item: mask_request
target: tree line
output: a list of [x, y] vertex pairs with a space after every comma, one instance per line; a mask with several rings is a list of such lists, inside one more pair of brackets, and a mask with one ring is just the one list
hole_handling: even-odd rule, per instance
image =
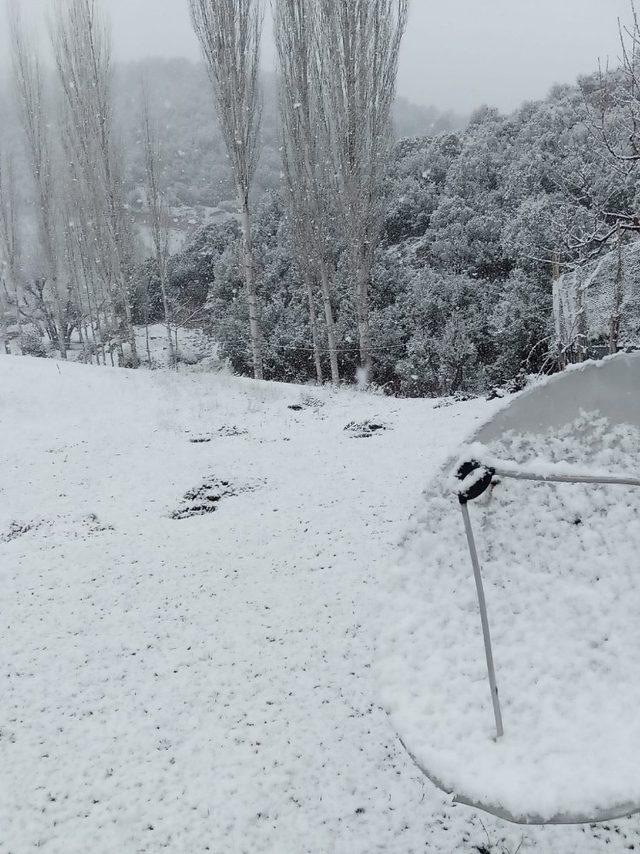
[[[617, 348], [622, 341], [608, 333], [571, 353], [560, 353], [552, 320], [552, 285], [563, 272], [579, 271], [637, 237], [638, 161], [634, 153], [638, 88], [633, 79], [638, 37], [632, 25], [626, 33], [628, 65], [584, 77], [577, 85], [557, 85], [543, 101], [527, 103], [508, 116], [486, 106], [476, 111], [464, 130], [402, 140], [393, 145], [381, 189], [384, 201], [380, 239], [375, 250], [370, 283], [370, 331], [374, 381], [390, 392], [411, 395], [474, 394], [505, 385], [517, 385], [525, 373], [555, 370], [565, 362]], [[324, 377], [331, 376], [330, 350], [320, 288], [316, 293], [314, 321], [299, 261], [298, 243], [313, 245], [309, 237], [299, 238], [299, 219], [291, 202], [290, 178], [281, 190], [263, 193], [253, 214], [257, 290], [263, 327], [265, 376], [273, 379], [307, 381], [316, 378], [320, 361]], [[206, 227], [172, 262], [171, 287], [177, 301], [200, 309], [223, 353], [239, 373], [250, 373], [237, 227], [233, 222]], [[354, 377], [361, 363], [348, 248], [340, 216], [327, 218], [327, 267], [331, 273], [331, 301], [339, 375]], [[640, 280], [634, 265], [624, 264], [626, 328], [640, 327]], [[615, 331], [622, 289], [611, 280], [607, 325]], [[320, 347], [313, 347], [313, 322], [321, 333]], [[618, 263], [607, 266], [617, 281], [621, 276]], [[586, 288], [591, 276], [578, 278]]]
[[8, 156], [0, 157], [0, 244], [4, 329], [10, 322], [27, 346], [34, 317], [64, 357], [73, 333], [80, 339], [87, 360], [136, 366], [139, 362], [134, 325], [151, 321], [165, 324], [170, 364], [177, 364], [176, 325], [191, 318], [206, 326], [235, 370], [261, 378], [335, 383], [356, 377], [401, 394], [473, 393], [514, 381], [524, 372], [555, 369], [560, 362], [551, 322], [551, 284], [564, 271], [574, 271], [634, 237], [638, 229], [637, 168], [640, 162], [639, 29], [636, 14], [622, 31], [622, 67], [598, 72], [505, 116], [487, 107], [477, 110], [464, 130], [395, 141], [392, 128], [398, 58], [408, 12], [407, 2], [396, 0], [272, 0], [278, 64], [277, 102], [281, 176], [279, 187], [253, 192], [262, 145], [263, 101], [259, 63], [263, 20], [256, 0], [186, 0], [205, 61], [221, 139], [226, 149], [239, 216], [201, 230], [184, 250], [171, 257], [166, 164], [151, 94], [140, 92], [136, 155], [150, 235], [150, 259], [140, 265], [125, 189], [127, 152], [115, 127], [111, 53], [107, 25], [96, 0], [62, 0], [50, 33], [57, 81], [52, 99], [40, 59], [14, 5], [11, 20], [14, 86], [34, 190], [38, 263], [25, 261], [15, 171]]
[[[8, 5], [14, 96], [22, 131], [23, 151], [33, 190], [36, 250], [30, 264], [22, 250], [22, 220], [12, 157], [2, 152], [0, 178], [0, 247], [3, 264], [2, 315], [4, 328], [13, 319], [19, 331], [19, 345], [23, 352], [42, 346], [24, 326], [45, 330], [61, 358], [66, 360], [73, 332], [77, 332], [86, 360], [137, 367], [139, 363], [133, 319], [133, 274], [135, 263], [134, 236], [124, 200], [123, 181], [124, 155], [114, 128], [111, 44], [107, 22], [94, 0], [67, 0], [58, 4], [49, 32], [55, 70], [55, 99], [49, 91], [49, 80], [35, 42], [22, 17], [19, 4], [15, 0]], [[158, 218], [155, 246], [158, 265], [163, 265], [165, 218], [161, 191], [155, 179], [157, 156], [149, 121], [146, 125], [147, 201], [152, 217]]]
[[[11, 163], [5, 160], [0, 187], [4, 280], [2, 317], [6, 319], [13, 312], [19, 328], [30, 313], [37, 314], [64, 360], [74, 330], [97, 361], [113, 360], [135, 367], [139, 364], [134, 326], [134, 240], [123, 193], [124, 152], [114, 131], [111, 47], [107, 23], [96, 0], [61, 0], [49, 31], [57, 78], [56, 109], [52, 110], [43, 65], [15, 1], [9, 7], [14, 88], [34, 187], [41, 275], [31, 281], [20, 267], [19, 220]], [[334, 382], [341, 380], [336, 357], [330, 271], [325, 246], [328, 220], [340, 214], [348, 241], [363, 372], [371, 369], [368, 290], [371, 268], [381, 226], [382, 184], [391, 144], [391, 111], [394, 100], [399, 49], [406, 22], [408, 0], [357, 0], [349, 5], [333, 0], [273, 2], [279, 61], [281, 138], [284, 168], [298, 231], [298, 261], [313, 315], [316, 290], [321, 291]], [[258, 0], [187, 0], [192, 22], [206, 62], [220, 131], [227, 150], [242, 231], [243, 286], [247, 302], [254, 377], [263, 378], [263, 334], [255, 281], [251, 188], [259, 158], [262, 105], [260, 85], [260, 49], [263, 20]], [[172, 362], [171, 309], [166, 291], [168, 258], [168, 217], [156, 133], [144, 98], [145, 191]], [[319, 331], [312, 321], [312, 339], [319, 348]], [[318, 358], [318, 379], [323, 378]]]
[[[382, 202], [381, 190], [391, 147], [391, 110], [395, 95], [399, 52], [408, 14], [408, 0], [354, 0], [349, 4], [332, 0], [273, 0], [274, 18], [280, 77], [280, 107], [283, 162], [287, 200], [294, 224], [296, 260], [307, 295], [317, 381], [323, 382], [320, 335], [316, 318], [316, 290], [321, 293], [332, 382], [340, 382], [332, 298], [332, 272], [328, 249], [329, 225], [337, 214], [344, 233], [358, 329], [361, 371], [368, 377], [372, 368], [369, 310], [369, 288], [373, 261], [381, 230]], [[232, 167], [242, 228], [244, 285], [247, 300], [254, 378], [264, 377], [263, 338], [255, 277], [250, 192], [259, 154], [260, 107], [259, 82], [261, 14], [257, 0], [189, 0], [192, 22], [202, 48], [212, 84], [218, 117]]]

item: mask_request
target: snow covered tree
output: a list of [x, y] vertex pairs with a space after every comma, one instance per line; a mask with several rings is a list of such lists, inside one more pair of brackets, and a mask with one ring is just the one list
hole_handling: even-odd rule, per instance
[[[617, 241], [619, 232], [640, 233], [640, 215], [637, 208], [640, 203], [637, 190], [640, 161], [640, 19], [635, 2], [631, 0], [631, 20], [627, 25], [619, 22], [621, 55], [621, 67], [612, 71], [600, 69], [598, 74], [582, 81], [584, 100], [587, 107], [591, 142], [599, 149], [604, 161], [608, 161], [602, 171], [606, 177], [613, 177], [614, 191], [606, 195], [601, 193], [591, 201], [596, 223], [585, 244], [593, 257]], [[618, 192], [625, 186], [626, 192]]]
[[161, 183], [161, 153], [158, 142], [158, 137], [152, 125], [148, 92], [143, 91], [143, 137], [145, 153], [146, 188], [146, 201], [152, 238], [154, 255], [162, 299], [165, 329], [167, 337], [169, 360], [170, 367], [177, 368], [177, 356], [174, 343], [172, 328], [173, 323], [171, 306], [169, 299], [169, 277], [168, 270], [170, 249], [169, 242], [169, 211]]
[[88, 237], [98, 261], [97, 270], [107, 294], [114, 322], [122, 322], [124, 336], [130, 348], [131, 367], [138, 367], [137, 347], [132, 319], [132, 302], [130, 288], [132, 257], [132, 236], [125, 209], [122, 182], [122, 157], [116, 139], [113, 123], [112, 67], [110, 35], [107, 23], [95, 0], [58, 0], [55, 26], [51, 32], [57, 71], [65, 109], [64, 120], [67, 157], [72, 161], [76, 179], [81, 181], [81, 193], [76, 197], [86, 221], [92, 224]]
[[230, 160], [243, 229], [243, 259], [244, 279], [248, 309], [254, 377], [261, 380], [264, 374], [262, 350], [263, 346], [256, 287], [252, 233], [250, 191], [259, 155], [259, 143], [261, 119], [261, 101], [259, 81], [259, 69], [262, 17], [257, 0], [189, 0], [192, 23], [200, 44], [210, 77], [220, 126]]
[[408, 0], [318, 0], [318, 27], [321, 79], [326, 105], [325, 115], [336, 183], [336, 202], [344, 226], [349, 274], [352, 283], [359, 335], [361, 370], [370, 378], [372, 369], [369, 311], [369, 292], [371, 273], [383, 223], [383, 197], [384, 179], [392, 145], [392, 107], [395, 96], [399, 50], [407, 22]]
[[[76, 170], [74, 161], [70, 159], [67, 163], [65, 195], [64, 200], [65, 222], [64, 228], [67, 261], [70, 278], [76, 290], [81, 324], [84, 322], [83, 345], [90, 347], [91, 356], [95, 356], [98, 364], [107, 365], [107, 350], [110, 354], [111, 364], [115, 364], [113, 353], [117, 346], [120, 363], [125, 363], [121, 339], [113, 340], [112, 333], [117, 329], [116, 310], [112, 292], [100, 274], [101, 266], [100, 254], [95, 250], [98, 245], [96, 224], [88, 216], [81, 175]], [[72, 151], [67, 143], [65, 150]], [[66, 134], [63, 128], [63, 141]]]
[[[45, 82], [41, 64], [23, 24], [18, 6], [14, 1], [9, 6], [13, 76], [20, 118], [25, 138], [30, 170], [35, 190], [35, 208], [44, 269], [43, 280], [53, 302], [51, 334], [62, 359], [67, 359], [66, 295], [61, 280], [60, 236], [58, 230], [60, 214], [56, 184], [53, 146], [50, 129], [51, 125], [45, 94]], [[40, 293], [45, 307], [44, 286]]]
[[308, 0], [275, 0], [275, 21], [280, 77], [280, 107], [282, 127], [282, 146], [284, 169], [295, 238], [297, 264], [306, 285], [318, 382], [323, 381], [318, 328], [315, 315], [315, 287], [320, 283], [332, 380], [336, 384], [340, 382], [331, 275], [332, 261], [330, 247], [330, 224], [333, 218], [326, 141], [326, 120], [315, 36], [317, 21], [314, 4]]
[[23, 339], [22, 319], [20, 310], [19, 263], [20, 252], [17, 197], [14, 171], [12, 162], [0, 150], [0, 340], [0, 345], [5, 350], [8, 346], [8, 329], [13, 323], [17, 329], [19, 346], [22, 353]]

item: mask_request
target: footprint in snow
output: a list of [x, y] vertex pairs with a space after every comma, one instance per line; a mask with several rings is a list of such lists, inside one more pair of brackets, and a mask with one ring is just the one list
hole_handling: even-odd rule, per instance
[[370, 420], [366, 420], [362, 422], [350, 422], [344, 429], [352, 434], [352, 438], [370, 438], [378, 433], [387, 431], [391, 429], [388, 424], [378, 421]]

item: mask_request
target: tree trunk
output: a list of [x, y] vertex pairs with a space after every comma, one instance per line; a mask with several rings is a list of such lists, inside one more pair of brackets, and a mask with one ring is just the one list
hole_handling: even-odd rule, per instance
[[10, 354], [6, 316], [7, 314], [7, 306], [5, 306], [2, 294], [0, 292], [0, 352], [4, 351], [4, 353], [8, 355]]
[[19, 297], [19, 292], [17, 280], [14, 276], [13, 286], [15, 301], [15, 306], [16, 324], [18, 328], [19, 336], [19, 343], [20, 355], [24, 355], [24, 342], [22, 318], [20, 310]]
[[367, 384], [371, 380], [372, 372], [372, 361], [370, 333], [368, 271], [359, 266], [357, 277], [357, 289], [356, 298], [357, 318], [359, 338], [361, 370], [364, 371]]
[[610, 329], [609, 352], [612, 355], [618, 352], [621, 320], [621, 309], [624, 296], [624, 271], [622, 237], [622, 232], [618, 228], [618, 253], [616, 277], [614, 285], [612, 315], [610, 321]]
[[51, 280], [51, 288], [53, 295], [57, 345], [62, 359], [67, 361], [67, 348], [64, 330], [63, 315], [60, 296], [58, 287], [57, 276]]
[[169, 349], [169, 364], [171, 368], [175, 370], [177, 365], [177, 354], [174, 346], [171, 322], [171, 313], [168, 296], [167, 281], [167, 270], [162, 268], [162, 263], [161, 261], [160, 279], [160, 283], [164, 314], [166, 331]]
[[145, 284], [143, 308], [144, 317], [145, 339], [145, 344], [149, 370], [152, 370], [152, 361], [150, 347], [149, 324], [149, 280], [145, 279]]
[[120, 282], [121, 297], [124, 305], [126, 328], [126, 333], [131, 352], [131, 360], [133, 368], [139, 368], [139, 363], [135, 334], [135, 331], [132, 320], [132, 316], [131, 305], [127, 287], [125, 281]]
[[243, 242], [243, 263], [246, 292], [249, 310], [251, 344], [253, 358], [254, 378], [259, 381], [264, 379], [262, 344], [260, 329], [253, 256], [253, 248], [251, 228], [251, 220], [248, 193], [244, 193], [241, 198]]
[[581, 274], [577, 282], [576, 293], [576, 348], [575, 361], [579, 363], [585, 361], [587, 353], [587, 323], [585, 301], [585, 290]]
[[166, 323], [166, 328], [167, 338], [169, 349], [169, 360], [170, 366], [174, 371], [176, 368], [176, 363], [177, 363], [174, 345], [173, 340], [173, 336], [170, 322], [167, 318]]
[[323, 299], [329, 353], [331, 369], [332, 381], [337, 386], [340, 382], [340, 377], [337, 346], [335, 330], [335, 322], [331, 297], [331, 285], [327, 268], [324, 262], [321, 268], [321, 284]]
[[100, 350], [102, 350], [103, 363], [106, 365], [106, 360], [102, 338], [99, 314], [99, 310], [95, 313], [93, 306], [91, 292], [87, 278], [85, 276], [84, 281], [85, 289], [87, 296], [87, 300], [89, 320], [89, 324], [91, 329], [97, 364], [100, 365]]
[[320, 348], [320, 342], [318, 330], [316, 310], [313, 289], [313, 284], [311, 278], [305, 275], [307, 293], [309, 308], [309, 317], [312, 336], [314, 359], [316, 374], [316, 378], [319, 385], [323, 385], [323, 373]]

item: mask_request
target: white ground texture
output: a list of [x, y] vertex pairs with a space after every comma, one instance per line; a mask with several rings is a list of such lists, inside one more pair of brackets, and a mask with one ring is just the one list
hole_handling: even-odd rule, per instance
[[[218, 854], [389, 854], [540, 851], [567, 854], [640, 849], [640, 821], [633, 819], [597, 827], [519, 828], [452, 802], [425, 778], [402, 747], [385, 711], [373, 673], [380, 616], [404, 626], [406, 614], [386, 600], [387, 579], [398, 559], [400, 539], [425, 485], [459, 444], [497, 406], [479, 401], [438, 408], [428, 401], [397, 401], [351, 392], [314, 391], [213, 376], [123, 371], [0, 356], [0, 678], [0, 853], [211, 852]], [[617, 631], [632, 605], [624, 583], [601, 589], [619, 622], [598, 619], [591, 656], [600, 670], [620, 647]], [[490, 729], [481, 664], [475, 642], [465, 689], [451, 714]], [[520, 584], [542, 608], [530, 561], [523, 561]], [[368, 419], [387, 425], [369, 438], [344, 426]], [[576, 609], [587, 607], [586, 568], [577, 568]], [[504, 639], [497, 633], [503, 691], [510, 691]], [[465, 588], [468, 615], [457, 609], [452, 616], [474, 624], [473, 588]], [[608, 721], [620, 706], [593, 685]], [[535, 706], [555, 697], [552, 667]], [[589, 525], [573, 526], [566, 517], [567, 537], [589, 537]], [[636, 668], [634, 647], [624, 650], [629, 684]], [[217, 511], [180, 519], [171, 516], [212, 505]], [[517, 725], [513, 699], [505, 704], [506, 725]], [[536, 646], [527, 652], [533, 668], [543, 655]], [[592, 512], [581, 497], [572, 512]], [[551, 574], [540, 553], [540, 572]], [[424, 729], [440, 719], [432, 711]], [[577, 662], [583, 641], [574, 639]]]

